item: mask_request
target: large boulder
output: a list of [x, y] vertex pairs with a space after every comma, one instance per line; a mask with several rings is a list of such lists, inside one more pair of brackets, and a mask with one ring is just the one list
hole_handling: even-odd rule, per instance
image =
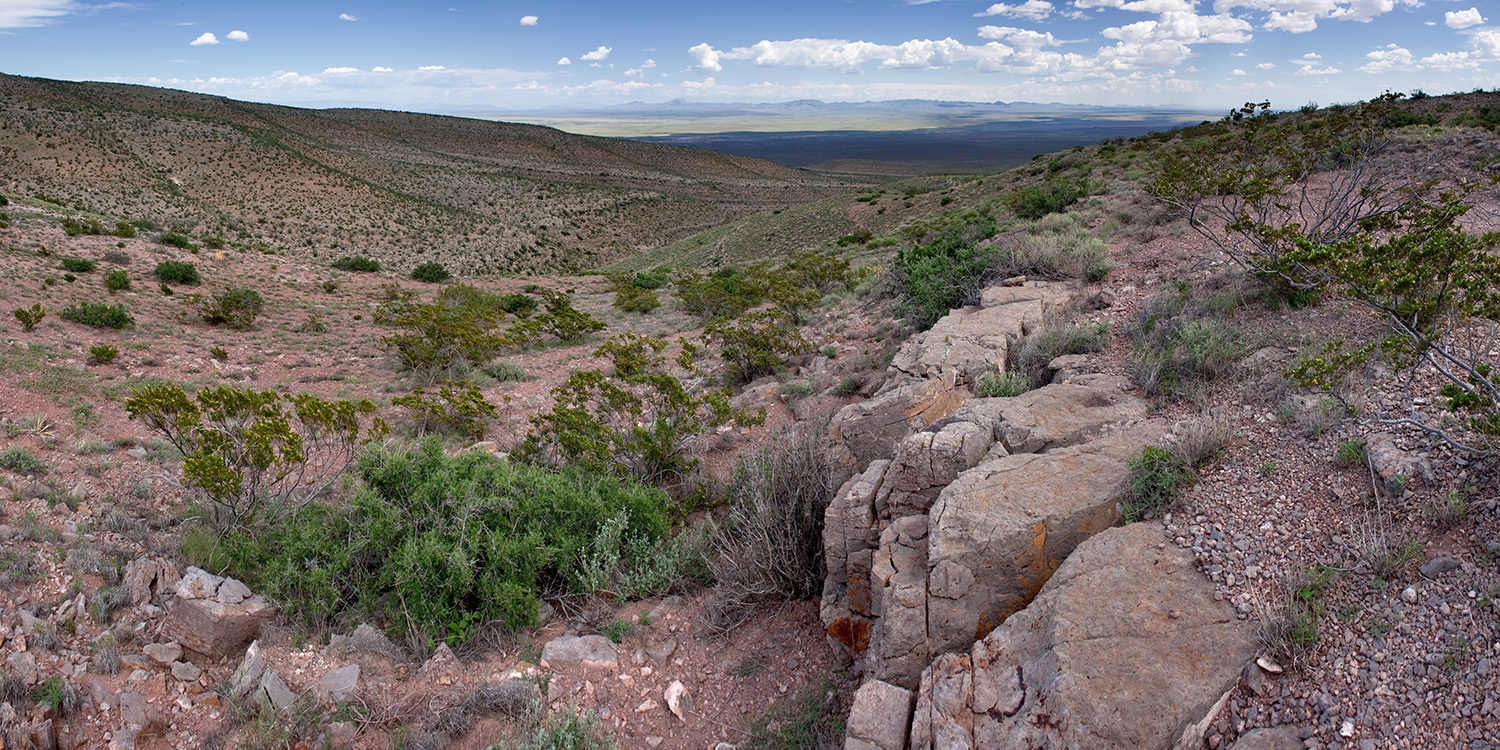
[[910, 434], [947, 416], [962, 404], [970, 394], [958, 386], [953, 374], [940, 378], [903, 384], [883, 392], [869, 400], [844, 407], [831, 420], [829, 429], [830, 461], [840, 483], [869, 465], [871, 461], [890, 458], [898, 444]]
[[191, 566], [176, 585], [175, 596], [168, 598], [166, 605], [168, 616], [164, 629], [165, 636], [200, 654], [214, 658], [224, 658], [235, 654], [257, 637], [263, 624], [275, 616], [276, 609], [261, 596], [252, 594], [244, 584], [235, 579], [221, 577]]
[[857, 690], [852, 703], [847, 724], [848, 728], [844, 750], [904, 750], [908, 732], [908, 718], [911, 714], [913, 696], [910, 690], [876, 680], [865, 683]]
[[910, 737], [911, 750], [1032, 748], [1163, 749], [1173, 747], [1219, 704], [1255, 651], [1254, 631], [1224, 602], [1215, 600], [1212, 587], [1197, 569], [1189, 552], [1169, 543], [1159, 525], [1143, 523], [1107, 530], [1082, 543], [1047, 582], [1037, 599], [964, 652], [941, 655], [922, 675]]
[[930, 379], [952, 376], [959, 386], [972, 384], [988, 372], [1005, 369], [1013, 350], [1023, 338], [1041, 327], [1048, 313], [1067, 299], [1071, 291], [1066, 285], [1044, 282], [1029, 282], [1022, 285], [1010, 287], [994, 287], [983, 292], [981, 305], [957, 309], [940, 319], [930, 329], [915, 336], [901, 347], [890, 366], [895, 370], [911, 376]]
[[[1131, 483], [1129, 460], [1149, 444], [1160, 441], [1167, 431], [1166, 421], [1150, 419], [1086, 443], [1037, 454], [1018, 454], [987, 462], [963, 474], [945, 489], [931, 509], [927, 542], [928, 594], [926, 619], [930, 654], [965, 648], [1029, 603], [1078, 544], [1121, 521], [1119, 502], [1125, 498]], [[906, 673], [898, 683], [913, 684], [915, 674]]]

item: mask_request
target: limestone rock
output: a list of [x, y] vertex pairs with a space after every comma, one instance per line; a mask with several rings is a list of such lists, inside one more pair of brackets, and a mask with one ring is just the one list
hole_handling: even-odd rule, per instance
[[558, 670], [574, 667], [582, 667], [586, 669], [618, 669], [618, 652], [616, 644], [600, 634], [586, 636], [563, 636], [548, 642], [543, 648], [540, 666], [551, 669]]
[[356, 664], [351, 664], [330, 671], [318, 680], [316, 689], [320, 698], [333, 703], [342, 703], [347, 701], [355, 695], [357, 690], [361, 672], [360, 666]]
[[687, 715], [693, 712], [692, 701], [683, 683], [679, 680], [673, 680], [664, 693], [664, 699], [670, 711], [683, 723], [687, 723]]
[[175, 594], [179, 599], [188, 600], [214, 598], [219, 587], [225, 579], [196, 567], [189, 567], [175, 588]]
[[913, 696], [910, 690], [877, 680], [873, 680], [861, 686], [855, 694], [849, 715], [845, 750], [904, 750], [911, 718]]
[[137, 605], [157, 602], [166, 594], [174, 592], [179, 580], [178, 571], [172, 563], [159, 557], [144, 556], [128, 562], [123, 577], [123, 584], [130, 597], [131, 603]]
[[1276, 727], [1252, 729], [1239, 737], [1235, 743], [1229, 746], [1229, 750], [1301, 750], [1304, 745], [1297, 728], [1289, 726], [1280, 726]]
[[1044, 386], [1012, 398], [974, 399], [952, 415], [952, 420], [972, 422], [993, 429], [995, 440], [1003, 445], [1008, 453], [1039, 453], [1084, 442], [1099, 435], [1112, 425], [1143, 419], [1147, 416], [1148, 404], [1129, 393], [1130, 383], [1124, 377], [1097, 375], [1077, 378], [1071, 383]]
[[1040, 328], [1048, 311], [1066, 299], [1068, 292], [1066, 285], [1030, 282], [1021, 286], [992, 288], [984, 292], [981, 306], [956, 309], [904, 344], [892, 360], [892, 369], [911, 376], [929, 379], [951, 376], [959, 387], [974, 383], [986, 373], [1003, 368], [1010, 359], [1011, 350], [1026, 336]]
[[1191, 553], [1169, 543], [1159, 526], [1143, 523], [1105, 531], [1079, 545], [1028, 607], [1014, 615], [965, 652], [941, 655], [922, 675], [910, 739], [913, 750], [961, 747], [988, 750], [1007, 748], [1172, 748], [1189, 728], [1206, 716], [1234, 684], [1256, 648], [1253, 627], [1239, 620], [1229, 604], [1214, 599], [1212, 587], [1196, 568]]
[[258, 686], [266, 668], [265, 658], [258, 641], [250, 644], [240, 665], [233, 674], [230, 680], [230, 687], [232, 694], [235, 698], [242, 698], [247, 695]]
[[1403, 450], [1397, 446], [1394, 435], [1390, 433], [1373, 433], [1366, 438], [1365, 454], [1388, 494], [1397, 495], [1397, 490], [1412, 486], [1416, 480], [1431, 482], [1433, 478], [1433, 470], [1427, 459], [1419, 454]]
[[[256, 638], [263, 623], [270, 620], [275, 614], [275, 608], [258, 595], [232, 605], [205, 598], [169, 598], [167, 605], [168, 618], [164, 628], [164, 634], [188, 648], [203, 655], [218, 658], [231, 656]], [[217, 582], [212, 588], [217, 594]]]
[[167, 642], [148, 644], [142, 649], [144, 654], [149, 657], [160, 666], [168, 666], [182, 657], [183, 649], [181, 645], [172, 641]]
[[844, 407], [834, 416], [829, 427], [830, 459], [837, 472], [835, 479], [840, 483], [874, 461], [889, 458], [897, 447], [908, 435], [945, 417], [962, 404], [967, 394], [959, 385], [954, 374], [950, 372], [939, 378], [900, 385], [882, 393], [869, 400]]
[[273, 670], [267, 668], [262, 675], [259, 685], [260, 694], [270, 705], [279, 710], [287, 710], [296, 702], [297, 696]]
[[202, 675], [203, 670], [190, 662], [176, 661], [171, 664], [171, 672], [174, 678], [184, 682], [196, 682]]

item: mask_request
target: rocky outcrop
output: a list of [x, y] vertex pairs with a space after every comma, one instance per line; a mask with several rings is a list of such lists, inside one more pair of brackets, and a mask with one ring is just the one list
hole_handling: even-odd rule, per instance
[[1405, 451], [1398, 446], [1394, 435], [1390, 433], [1373, 433], [1366, 438], [1364, 452], [1367, 460], [1387, 493], [1394, 497], [1398, 496], [1417, 481], [1431, 482], [1434, 477], [1430, 462], [1419, 453]]
[[908, 734], [908, 726], [904, 719], [912, 713], [912, 691], [877, 680], [864, 683], [855, 694], [849, 714], [847, 737], [843, 750], [904, 750]]
[[1190, 552], [1168, 543], [1161, 529], [1150, 523], [1107, 530], [1080, 545], [1045, 585], [1037, 599], [964, 652], [944, 654], [923, 672], [910, 734], [912, 750], [960, 748], [1170, 748], [1219, 703], [1255, 650], [1253, 632], [1226, 603], [1215, 600], [1211, 586], [1196, 569]]
[[1041, 327], [1047, 315], [1069, 298], [1070, 290], [1066, 285], [1044, 282], [1029, 282], [1022, 285], [993, 287], [983, 292], [981, 306], [956, 309], [942, 318], [928, 330], [915, 336], [901, 347], [891, 364], [894, 370], [917, 378], [936, 379], [951, 376], [960, 387], [974, 383], [986, 373], [1005, 368], [1015, 347], [1028, 335]]
[[[1029, 503], [1031, 497], [1015, 478], [1029, 471], [1030, 461], [1012, 457], [1053, 451], [1084, 442], [1122, 424], [1138, 422], [1145, 414], [1145, 404], [1127, 393], [1128, 383], [1120, 378], [1090, 376], [1073, 383], [1049, 386], [1012, 398], [972, 399], [947, 417], [904, 438], [889, 460], [876, 460], [842, 487], [825, 515], [824, 540], [829, 572], [824, 585], [823, 616], [832, 640], [857, 657], [876, 645], [866, 666], [869, 675], [911, 688], [935, 650], [928, 633], [927, 603], [934, 580], [940, 591], [950, 592], [962, 583], [947, 578], [957, 570], [951, 565], [936, 570], [927, 563], [929, 512], [951, 484], [988, 465], [985, 482], [1005, 474]], [[1096, 506], [1110, 509], [1084, 530], [1094, 532], [1113, 524], [1127, 456], [1111, 463], [1093, 458], [1099, 451], [1082, 451], [1078, 457], [1064, 456], [1058, 472], [1079, 471], [1088, 475], [1076, 479], [1050, 474], [1042, 481], [1081, 486], [1083, 494], [1098, 489], [1107, 475], [1117, 480], [1098, 496]], [[1160, 424], [1133, 431], [1140, 439], [1119, 438], [1108, 445], [1120, 452], [1162, 433]], [[1049, 549], [1065, 555], [1070, 537], [1057, 536]], [[987, 493], [968, 490], [975, 503], [1001, 502]], [[1036, 535], [1030, 526], [1011, 535]], [[954, 517], [969, 512], [969, 504], [961, 504]], [[962, 485], [967, 488], [985, 484], [976, 478]], [[1032, 593], [1045, 581], [1043, 577], [1027, 588]], [[982, 632], [957, 645], [964, 647]]]
[[872, 461], [889, 458], [896, 447], [905, 437], [946, 417], [962, 404], [969, 394], [959, 387], [952, 373], [941, 378], [914, 382], [893, 387], [878, 394], [872, 399], [845, 407], [834, 416], [829, 425], [830, 462], [841, 481], [860, 471]]

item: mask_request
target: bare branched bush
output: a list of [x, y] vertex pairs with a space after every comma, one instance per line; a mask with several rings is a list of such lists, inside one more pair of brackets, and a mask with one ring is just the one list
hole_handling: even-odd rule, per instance
[[1188, 466], [1197, 466], [1220, 453], [1236, 435], [1234, 429], [1223, 416], [1206, 413], [1179, 426], [1175, 431], [1175, 437], [1168, 449]]
[[774, 446], [742, 461], [729, 492], [729, 512], [716, 533], [717, 557], [711, 564], [718, 587], [704, 607], [711, 626], [726, 629], [738, 624], [749, 604], [772, 599], [802, 599], [820, 590], [824, 569], [821, 532], [824, 512], [835, 491], [823, 444], [822, 429], [798, 439]]

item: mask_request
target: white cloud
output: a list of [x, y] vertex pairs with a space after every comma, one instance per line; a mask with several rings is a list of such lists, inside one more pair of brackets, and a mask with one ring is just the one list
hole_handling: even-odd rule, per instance
[[442, 65], [428, 65], [424, 66], [419, 66], [416, 70], [423, 71], [441, 71], [446, 70], [446, 67]]
[[1259, 69], [1266, 70], [1273, 69], [1277, 67], [1275, 63], [1269, 62], [1264, 62], [1262, 63], [1258, 63], [1255, 67]]
[[188, 44], [192, 46], [216, 45], [220, 43], [215, 34], [209, 32], [205, 32]]
[[695, 67], [701, 72], [721, 72], [723, 68], [720, 62], [721, 53], [705, 42], [694, 46], [688, 50], [689, 54], [695, 61]]
[[1267, 17], [1263, 25], [1265, 29], [1287, 31], [1291, 33], [1304, 33], [1316, 29], [1320, 19], [1360, 22], [1368, 22], [1379, 16], [1392, 11], [1399, 5], [1411, 7], [1422, 7], [1424, 0], [1215, 0], [1214, 9], [1216, 13], [1227, 13], [1237, 8], [1242, 8], [1267, 12]]
[[1296, 34], [1310, 32], [1317, 28], [1317, 14], [1303, 11], [1291, 11], [1286, 13], [1272, 12], [1263, 27], [1269, 30], [1281, 30]]
[[230, 41], [237, 42], [247, 42], [251, 39], [247, 32], [240, 30], [233, 30], [227, 34], [225, 38]]
[[646, 69], [654, 68], [658, 65], [654, 59], [647, 59], [642, 63], [640, 67]]
[[572, 65], [573, 62], [569, 57], [565, 56], [559, 59], [556, 64], [561, 66]]
[[602, 45], [593, 51], [583, 54], [579, 59], [586, 62], [599, 62], [608, 58], [612, 51], [612, 48]]
[[359, 21], [357, 17], [351, 14], [347, 13], [340, 13], [338, 17], [340, 20], [348, 22], [354, 22]]
[[1410, 68], [1414, 62], [1414, 55], [1408, 50], [1394, 43], [1381, 47], [1366, 54], [1367, 63], [1359, 67], [1360, 71], [1373, 74], [1383, 73], [1393, 68], [1404, 69]]
[[539, 17], [535, 15], [527, 15], [520, 18], [519, 24], [523, 26], [537, 26], [539, 19]]
[[1026, 2], [1015, 5], [1010, 5], [1003, 3], [996, 3], [990, 6], [985, 10], [974, 14], [974, 17], [987, 17], [1000, 15], [1023, 18], [1033, 21], [1039, 21], [1044, 19], [1054, 11], [1054, 5], [1046, 0], [1026, 0]]
[[1236, 76], [1245, 76], [1249, 75], [1247, 71], [1239, 69], [1234, 69], [1231, 71], [1231, 75]]
[[1455, 12], [1453, 11], [1445, 12], [1445, 25], [1455, 29], [1462, 29], [1481, 24], [1485, 21], [1476, 6], [1469, 9]]
[[325, 74], [343, 74], [356, 73], [360, 72], [358, 68], [352, 67], [329, 67], [322, 72]]
[[1324, 76], [1338, 74], [1342, 72], [1340, 69], [1329, 66], [1324, 66], [1320, 67], [1315, 63], [1308, 63], [1294, 73], [1298, 76]]
[[393, 72], [393, 68], [381, 66], [377, 66], [372, 68], [372, 72]]
[[1147, 13], [1166, 13], [1170, 12], [1191, 13], [1195, 12], [1195, 0], [1075, 0], [1074, 5], [1078, 8], [1110, 8]]
[[1038, 49], [1049, 46], [1057, 46], [1062, 43], [1055, 38], [1050, 32], [1044, 33], [1032, 30], [1012, 27], [982, 26], [978, 31], [978, 35], [982, 38], [997, 40], [1021, 49]]
[[73, 0], [0, 0], [0, 28], [23, 28], [45, 25], [54, 19], [76, 11], [78, 7]]

